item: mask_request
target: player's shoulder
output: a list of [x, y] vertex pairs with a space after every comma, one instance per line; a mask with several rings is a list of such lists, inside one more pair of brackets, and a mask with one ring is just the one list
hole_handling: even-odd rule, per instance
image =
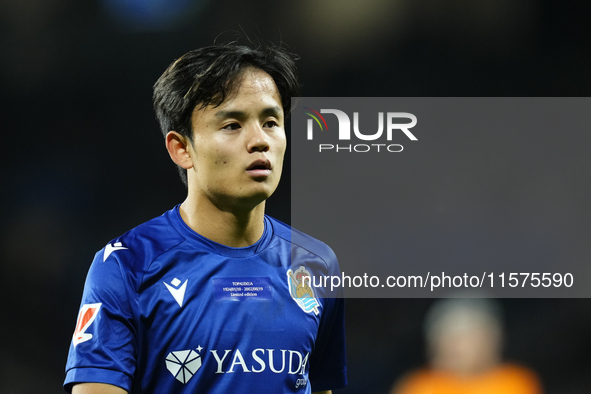
[[319, 257], [327, 263], [327, 264], [336, 263], [337, 259], [335, 254], [331, 247], [322, 241], [315, 238], [301, 231], [296, 229], [291, 226], [271, 217], [267, 216], [272, 223], [274, 234], [288, 242], [290, 242], [293, 247], [305, 250]]
[[183, 242], [186, 239], [179, 233], [171, 222], [170, 216], [174, 213], [174, 209], [135, 227], [107, 243], [103, 249], [97, 253], [97, 258], [104, 262], [111, 259], [117, 261], [122, 268], [130, 270], [145, 270], [150, 263], [158, 257]]

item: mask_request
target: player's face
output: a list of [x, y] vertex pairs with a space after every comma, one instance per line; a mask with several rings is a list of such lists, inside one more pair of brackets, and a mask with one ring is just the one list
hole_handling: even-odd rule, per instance
[[286, 138], [284, 128], [284, 115], [279, 92], [272, 78], [266, 73], [257, 69], [248, 69], [243, 74], [241, 83], [235, 94], [216, 107], [210, 105], [203, 109], [196, 108], [192, 116], [193, 143], [190, 148], [193, 166], [189, 171], [189, 187], [194, 192], [206, 197], [217, 204], [234, 206], [241, 205], [252, 208], [266, 199], [275, 191], [281, 175], [283, 160], [286, 147]]

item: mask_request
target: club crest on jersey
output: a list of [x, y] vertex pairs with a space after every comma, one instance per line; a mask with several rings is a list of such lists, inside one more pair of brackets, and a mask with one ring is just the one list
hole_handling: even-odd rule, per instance
[[287, 270], [287, 276], [288, 288], [293, 299], [304, 312], [309, 313], [314, 312], [317, 316], [319, 313], [318, 309], [319, 303], [314, 293], [311, 283], [312, 278], [309, 272], [302, 266], [295, 271]]
[[78, 317], [75, 331], [73, 335], [73, 345], [75, 346], [83, 342], [90, 340], [94, 336], [91, 334], [86, 332], [86, 331], [96, 318], [101, 307], [102, 303], [96, 303], [92, 304], [86, 304], [81, 307]]

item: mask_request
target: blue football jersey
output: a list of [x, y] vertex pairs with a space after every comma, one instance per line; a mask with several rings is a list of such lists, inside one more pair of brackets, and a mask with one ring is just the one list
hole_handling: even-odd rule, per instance
[[88, 274], [80, 310], [67, 361], [65, 387], [69, 392], [74, 384], [85, 382], [107, 383], [121, 387], [132, 393], [276, 393], [308, 393], [346, 386], [346, 367], [343, 298], [325, 295], [311, 284], [310, 276], [340, 275], [336, 257], [328, 246], [270, 217], [265, 217], [264, 233], [257, 243], [243, 248], [231, 248], [204, 238], [188, 227], [182, 219], [177, 206], [163, 215], [137, 227], [111, 242], [96, 254]]

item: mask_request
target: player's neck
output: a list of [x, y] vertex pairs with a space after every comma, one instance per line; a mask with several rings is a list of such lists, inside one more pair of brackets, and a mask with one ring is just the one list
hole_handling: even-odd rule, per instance
[[232, 247], [243, 247], [251, 245], [257, 242], [264, 232], [264, 216], [265, 202], [263, 201], [252, 209], [221, 209], [213, 204], [208, 199], [195, 199], [190, 196], [180, 205], [180, 213], [182, 218], [189, 227], [201, 235], [215, 242]]

